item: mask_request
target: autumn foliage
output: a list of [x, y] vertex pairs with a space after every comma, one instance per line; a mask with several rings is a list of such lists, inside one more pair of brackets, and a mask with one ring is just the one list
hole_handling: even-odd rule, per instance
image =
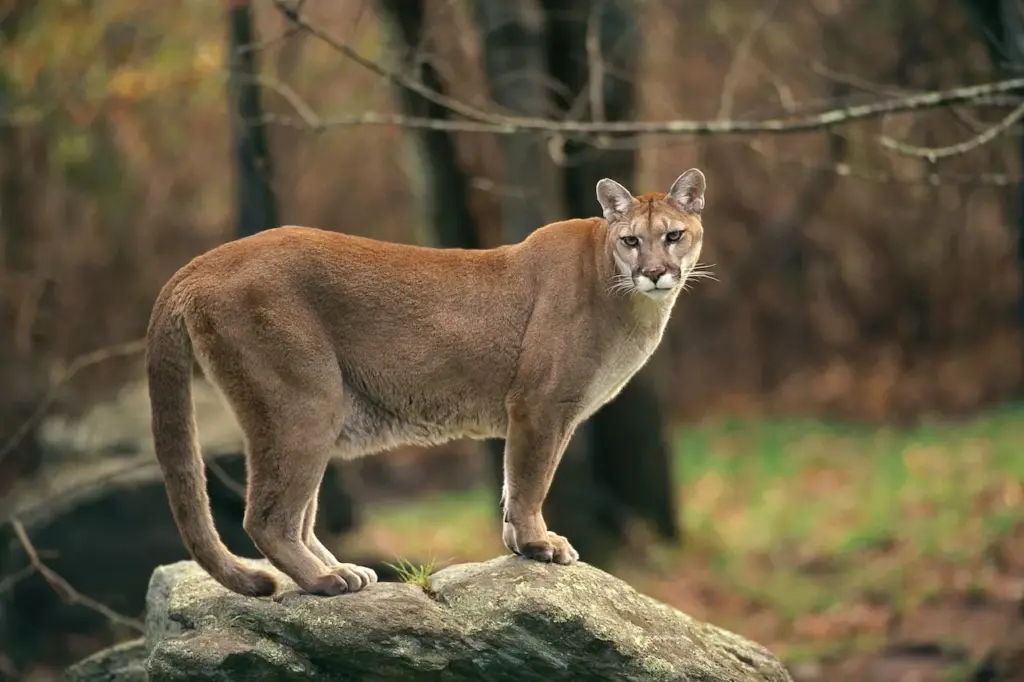
[[[1022, 384], [1012, 189], [978, 177], [1013, 173], [1014, 145], [996, 143], [934, 166], [895, 155], [876, 144], [879, 131], [920, 144], [945, 144], [962, 139], [1006, 110], [966, 107], [800, 135], [691, 139], [650, 138], [642, 141], [639, 191], [661, 188], [683, 169], [698, 164], [709, 177], [706, 256], [719, 281], [701, 282], [680, 304], [658, 363], [664, 399], [679, 417], [715, 412], [824, 412], [875, 419], [964, 412], [1011, 396]], [[232, 236], [233, 206], [223, 13], [219, 3], [59, 2], [38, 4], [8, 0], [0, 46], [0, 342], [4, 355], [47, 368], [83, 352], [141, 336], [157, 288], [186, 259]], [[801, 110], [809, 104], [992, 80], [995, 68], [961, 7], [922, 0], [896, 4], [875, 0], [769, 4], [748, 0], [736, 3], [644, 3], [640, 119], [748, 118]], [[402, 130], [389, 127], [344, 127], [313, 134], [284, 126], [270, 127], [282, 221], [406, 241], [430, 241], [418, 199], [422, 180]], [[293, 95], [324, 116], [395, 111], [393, 86], [305, 34], [291, 34], [273, 6], [256, 3], [266, 87], [263, 101], [270, 112], [294, 117]], [[463, 3], [430, 2], [431, 58], [457, 98], [487, 109], [479, 60], [480, 39]], [[391, 64], [394, 37], [368, 3], [311, 3], [309, 17], [371, 59]], [[458, 134], [459, 157], [473, 179], [471, 203], [486, 243], [496, 242], [497, 195], [506, 191], [491, 135]], [[932, 171], [945, 179], [935, 186], [921, 181]]]

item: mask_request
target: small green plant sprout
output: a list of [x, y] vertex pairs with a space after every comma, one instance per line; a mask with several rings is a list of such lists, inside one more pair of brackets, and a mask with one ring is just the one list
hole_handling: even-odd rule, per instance
[[421, 565], [414, 564], [403, 558], [396, 557], [396, 564], [384, 563], [394, 570], [402, 582], [418, 586], [430, 595], [433, 591], [431, 584], [430, 577], [436, 566], [436, 562], [433, 558], [427, 564]]

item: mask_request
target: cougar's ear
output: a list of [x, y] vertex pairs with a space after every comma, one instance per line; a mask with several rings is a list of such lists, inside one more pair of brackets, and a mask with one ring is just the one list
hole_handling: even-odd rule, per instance
[[601, 205], [605, 219], [610, 223], [622, 218], [634, 199], [630, 192], [620, 184], [608, 178], [604, 178], [597, 183], [596, 190], [597, 198]]
[[671, 187], [667, 195], [667, 199], [680, 209], [689, 213], [700, 214], [705, 204], [705, 195], [706, 182], [704, 174], [698, 169], [693, 168], [686, 171], [677, 178]]

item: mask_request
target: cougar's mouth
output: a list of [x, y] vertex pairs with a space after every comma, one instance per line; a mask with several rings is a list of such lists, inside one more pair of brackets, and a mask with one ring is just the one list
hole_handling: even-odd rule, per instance
[[637, 276], [634, 279], [635, 289], [654, 298], [662, 298], [666, 295], [674, 290], [679, 284], [682, 278], [676, 277], [672, 277], [670, 282], [665, 282], [662, 276], [657, 283], [645, 276]]

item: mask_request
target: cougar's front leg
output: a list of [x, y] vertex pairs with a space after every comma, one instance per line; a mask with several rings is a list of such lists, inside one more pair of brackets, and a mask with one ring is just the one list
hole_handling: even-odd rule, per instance
[[523, 400], [509, 407], [509, 424], [504, 455], [503, 516], [503, 542], [511, 551], [533, 560], [570, 565], [578, 559], [578, 554], [564, 537], [548, 531], [542, 513], [542, 508], [560, 459], [575, 429], [575, 425], [568, 415], [542, 414], [544, 407], [527, 405]]

